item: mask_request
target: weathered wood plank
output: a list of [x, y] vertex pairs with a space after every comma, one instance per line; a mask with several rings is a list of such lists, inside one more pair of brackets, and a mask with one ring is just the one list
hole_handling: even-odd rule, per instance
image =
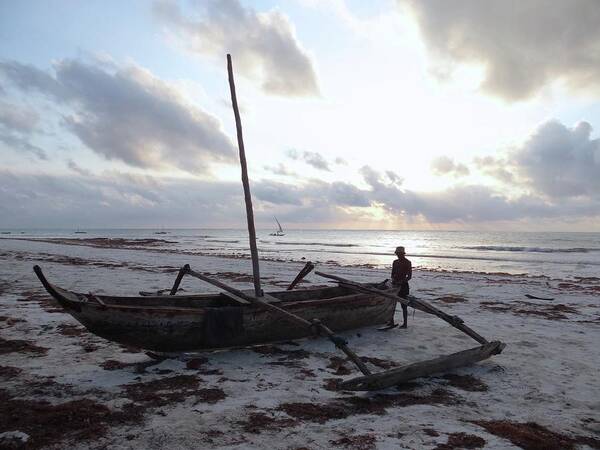
[[230, 299], [240, 304], [241, 305], [248, 305], [252, 304], [248, 301], [230, 292], [222, 292], [221, 294]]
[[366, 376], [358, 377], [341, 383], [340, 389], [358, 391], [378, 390], [388, 388], [413, 379], [451, 370], [460, 367], [466, 366], [488, 358], [493, 355], [501, 353], [506, 345], [498, 341], [494, 341], [481, 346], [444, 356], [425, 361], [419, 362], [387, 371]]
[[287, 290], [293, 290], [296, 285], [312, 271], [315, 267], [315, 265], [310, 261], [308, 261], [305, 265], [300, 271], [295, 278], [290, 284], [287, 288]]
[[[277, 303], [281, 302], [281, 300], [269, 294], [263, 292], [263, 295], [259, 298], [262, 300], [268, 303]], [[242, 290], [243, 293], [250, 296], [254, 296], [254, 290]]]

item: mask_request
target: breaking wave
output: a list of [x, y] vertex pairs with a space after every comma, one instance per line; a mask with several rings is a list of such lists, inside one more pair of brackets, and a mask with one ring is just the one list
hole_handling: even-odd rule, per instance
[[290, 245], [309, 246], [313, 246], [336, 247], [345, 247], [343, 248], [352, 247], [358, 247], [358, 244], [340, 243], [330, 243], [310, 242], [268, 242], [273, 243], [277, 245]]
[[598, 251], [600, 249], [576, 248], [565, 248], [561, 249], [557, 248], [533, 247], [511, 246], [466, 246], [460, 248], [469, 250], [490, 251], [520, 252], [539, 253], [587, 253], [591, 251]]
[[224, 240], [210, 239], [206, 239], [206, 242], [219, 243], [238, 243], [241, 241], [237, 240]]

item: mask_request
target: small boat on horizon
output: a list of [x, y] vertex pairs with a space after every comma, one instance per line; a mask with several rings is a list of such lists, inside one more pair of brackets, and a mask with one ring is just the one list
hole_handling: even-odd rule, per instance
[[269, 234], [271, 236], [285, 236], [285, 233], [284, 233], [281, 225], [277, 218], [274, 215], [274, 218], [278, 226], [278, 230], [274, 232]]

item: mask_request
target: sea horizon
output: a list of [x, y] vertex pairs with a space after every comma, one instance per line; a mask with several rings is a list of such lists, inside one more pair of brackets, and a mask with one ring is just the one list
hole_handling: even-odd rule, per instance
[[[285, 229], [285, 236], [272, 236], [273, 229], [258, 228], [257, 233], [259, 256], [264, 259], [299, 262], [309, 260], [318, 263], [335, 263], [347, 266], [370, 266], [376, 268], [387, 268], [394, 259], [395, 246], [403, 245], [415, 268], [446, 271], [517, 274], [574, 280], [580, 277], [596, 277], [600, 269], [600, 232], [523, 232], [507, 231], [355, 230], [333, 229]], [[85, 245], [95, 243], [88, 240], [121, 239], [110, 243], [114, 247], [132, 248], [144, 246], [150, 241], [153, 249], [184, 254], [197, 254], [244, 258], [249, 258], [247, 230], [240, 228], [117, 228], [75, 229], [48, 228], [44, 229], [12, 229], [0, 237], [18, 239], [47, 239], [57, 242]]]

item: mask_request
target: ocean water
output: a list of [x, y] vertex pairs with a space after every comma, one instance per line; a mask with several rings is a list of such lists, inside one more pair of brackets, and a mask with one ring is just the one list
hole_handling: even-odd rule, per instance
[[[304, 230], [286, 230], [285, 236], [269, 236], [270, 230], [257, 230], [259, 253], [264, 258], [299, 261], [308, 260], [315, 262], [334, 262], [344, 265], [372, 265], [376, 267], [388, 267], [395, 257], [393, 253], [396, 246], [405, 246], [408, 258], [412, 261], [414, 267], [439, 270], [540, 275], [564, 279], [575, 279], [579, 277], [600, 277], [600, 233], [518, 232], [416, 231]], [[166, 241], [157, 243], [157, 248], [196, 253], [235, 256], [249, 256], [247, 231], [240, 229], [124, 229], [72, 230], [2, 230], [0, 237], [89, 239], [94, 238], [158, 239]]]

